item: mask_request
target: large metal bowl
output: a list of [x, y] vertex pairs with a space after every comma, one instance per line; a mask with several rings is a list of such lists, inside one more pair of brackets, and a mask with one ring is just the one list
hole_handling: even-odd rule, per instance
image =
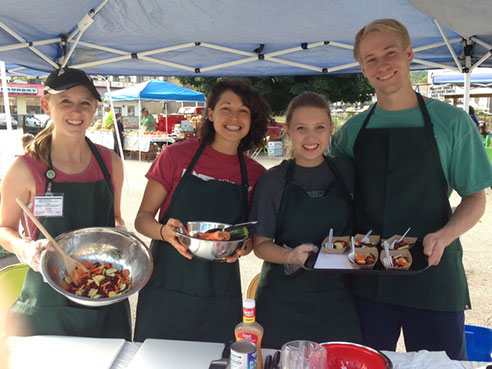
[[132, 280], [131, 289], [121, 295], [109, 298], [103, 298], [95, 299], [76, 295], [62, 289], [65, 284], [63, 278], [67, 273], [61, 256], [56, 252], [43, 252], [40, 262], [40, 270], [47, 282], [53, 289], [67, 298], [79, 304], [92, 307], [104, 306], [119, 302], [138, 292], [149, 281], [153, 268], [153, 259], [149, 248], [133, 234], [117, 228], [103, 227], [92, 227], [73, 231], [62, 234], [55, 238], [56, 241], [62, 249], [77, 260], [90, 262], [111, 263], [113, 267], [120, 270], [129, 269]]
[[179, 240], [183, 245], [187, 246], [191, 254], [202, 259], [214, 261], [224, 261], [225, 258], [232, 255], [241, 247], [247, 238], [239, 239], [241, 240], [223, 241], [219, 241], [203, 240], [192, 236], [199, 232], [205, 232], [212, 229], [218, 229], [222, 230], [231, 225], [229, 224], [203, 221], [191, 221], [186, 224], [188, 232], [190, 233], [191, 237], [180, 233]]

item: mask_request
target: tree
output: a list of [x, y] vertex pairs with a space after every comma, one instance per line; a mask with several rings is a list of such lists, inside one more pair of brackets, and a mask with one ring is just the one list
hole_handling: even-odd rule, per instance
[[411, 71], [410, 74], [411, 83], [413, 84], [422, 83], [427, 83], [428, 75], [427, 71], [425, 70], [421, 70], [423, 71]]
[[[335, 75], [313, 76], [291, 76], [239, 78], [249, 81], [251, 85], [263, 94], [271, 106], [274, 115], [280, 115], [284, 113], [290, 100], [297, 95], [306, 91], [313, 91], [322, 94], [331, 102], [341, 102], [352, 103], [369, 101], [374, 93], [373, 89], [362, 75]], [[219, 78], [195, 77], [179, 77], [178, 80], [185, 85], [190, 85], [198, 91], [206, 93]]]

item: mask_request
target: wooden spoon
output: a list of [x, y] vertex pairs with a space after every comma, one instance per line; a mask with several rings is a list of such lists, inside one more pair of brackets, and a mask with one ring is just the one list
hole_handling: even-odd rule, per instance
[[46, 229], [19, 198], [17, 198], [16, 201], [23, 210], [34, 223], [41, 232], [46, 238], [55, 248], [57, 252], [61, 255], [68, 274], [72, 276], [75, 283], [78, 284], [76, 280], [80, 279], [79, 278], [79, 274], [76, 270], [81, 269], [85, 273], [89, 272], [81, 263], [70, 256], [60, 247]]

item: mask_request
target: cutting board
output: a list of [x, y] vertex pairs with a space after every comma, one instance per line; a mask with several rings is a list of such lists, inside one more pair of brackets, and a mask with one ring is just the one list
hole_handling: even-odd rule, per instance
[[153, 369], [157, 368], [162, 369], [207, 369], [211, 361], [216, 359], [220, 359], [224, 345], [223, 343], [193, 342], [166, 340], [146, 339], [129, 365], [129, 369]]
[[81, 337], [53, 336], [33, 336], [29, 337], [12, 337], [8, 338], [7, 343], [10, 353], [9, 363], [11, 369], [24, 369], [28, 368], [45, 369], [63, 368], [78, 369], [109, 369], [126, 342], [124, 339], [101, 339]]

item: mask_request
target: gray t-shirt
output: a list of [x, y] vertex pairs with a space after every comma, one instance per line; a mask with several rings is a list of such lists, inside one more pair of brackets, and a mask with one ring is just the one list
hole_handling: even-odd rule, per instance
[[[254, 197], [252, 207], [250, 214], [250, 220], [257, 220], [256, 235], [270, 238], [274, 238], [276, 231], [276, 223], [285, 184], [285, 176], [288, 168], [292, 160], [285, 160], [278, 165], [271, 168], [262, 175], [256, 184]], [[293, 183], [305, 190], [312, 197], [322, 197], [328, 186], [337, 179], [325, 160], [323, 163], [315, 167], [304, 167], [295, 165]], [[352, 160], [347, 158], [328, 158], [336, 167], [340, 173], [350, 193], [353, 194], [355, 178], [355, 168]]]

